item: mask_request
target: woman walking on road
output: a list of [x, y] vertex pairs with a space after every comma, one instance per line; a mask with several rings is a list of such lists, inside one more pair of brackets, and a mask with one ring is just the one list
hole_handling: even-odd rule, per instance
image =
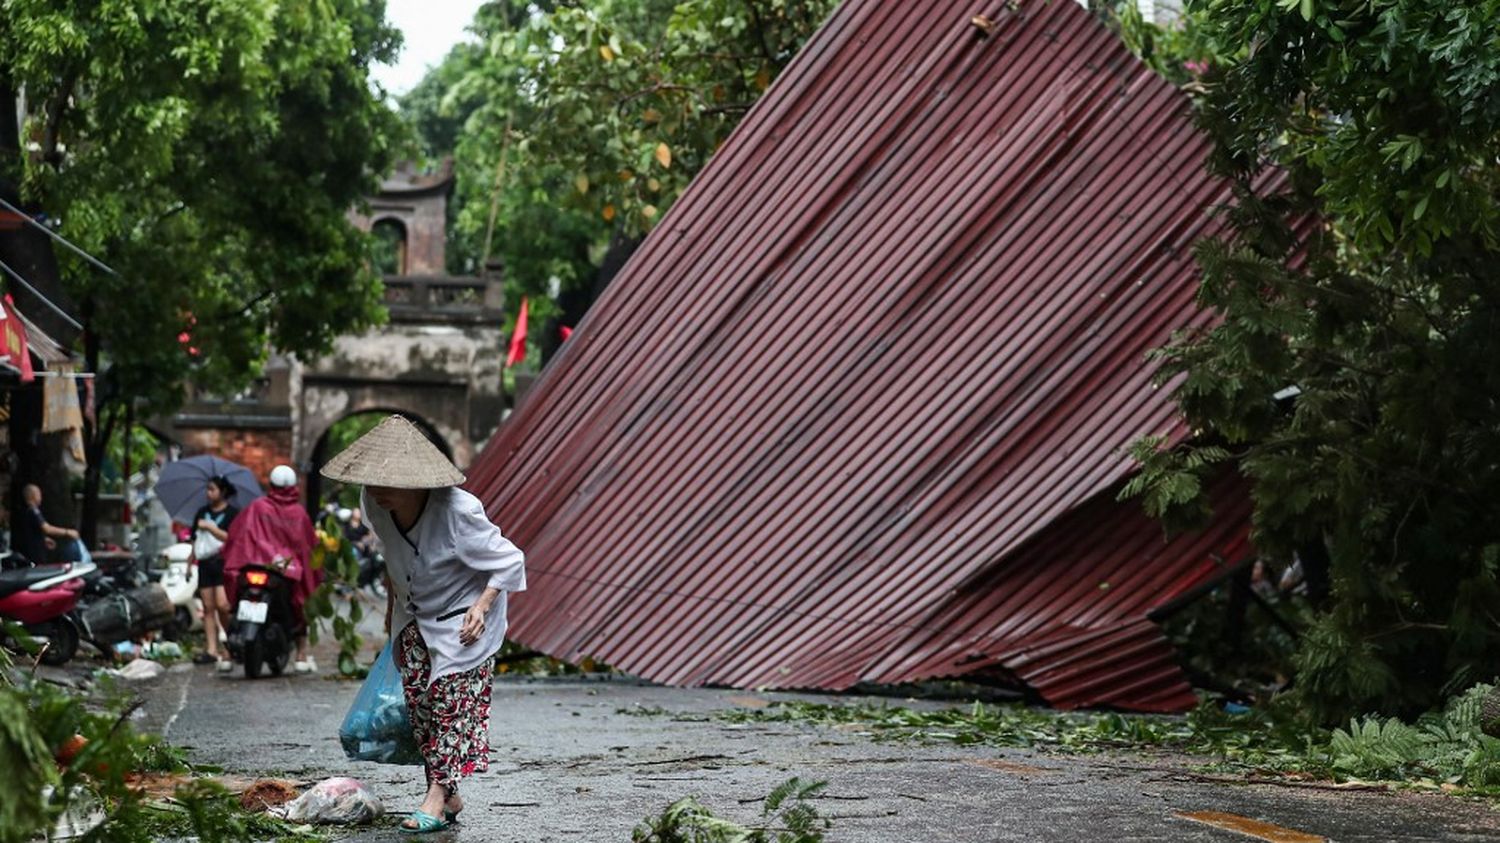
[[457, 792], [460, 779], [487, 769], [489, 721], [493, 659], [503, 643], [507, 622], [507, 593], [525, 590], [524, 554], [490, 522], [479, 499], [457, 487], [466, 478], [408, 419], [392, 415], [333, 459], [321, 471], [329, 479], [365, 486], [361, 508], [384, 547], [388, 582], [387, 630], [394, 631], [393, 652], [400, 673], [414, 736], [424, 760], [427, 790], [423, 803], [400, 826], [406, 832], [431, 832], [450, 826], [464, 805]]
[[198, 571], [198, 587], [204, 615], [205, 651], [194, 658], [195, 663], [203, 664], [216, 663], [218, 671], [230, 671], [234, 665], [220, 649], [219, 630], [228, 626], [228, 604], [224, 583], [224, 562], [222, 553], [230, 525], [239, 511], [229, 503], [237, 491], [228, 479], [222, 476], [212, 477], [206, 487], [207, 505], [198, 511], [194, 519], [195, 528], [193, 545]]

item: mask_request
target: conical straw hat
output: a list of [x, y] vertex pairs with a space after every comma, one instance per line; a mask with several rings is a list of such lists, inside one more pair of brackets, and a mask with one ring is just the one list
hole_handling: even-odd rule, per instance
[[410, 489], [426, 489], [457, 486], [467, 479], [414, 424], [402, 416], [391, 415], [322, 466], [321, 474], [330, 479], [351, 484]]

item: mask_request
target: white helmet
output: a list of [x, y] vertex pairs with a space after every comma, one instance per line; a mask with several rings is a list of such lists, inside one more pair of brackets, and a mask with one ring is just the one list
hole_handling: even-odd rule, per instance
[[297, 482], [297, 477], [295, 472], [289, 465], [278, 465], [272, 469], [269, 475], [270, 486], [277, 488], [282, 488], [295, 486]]
[[352, 516], [352, 510], [348, 508], [338, 508], [335, 514], [336, 519], [340, 522], [346, 523], [350, 521]]

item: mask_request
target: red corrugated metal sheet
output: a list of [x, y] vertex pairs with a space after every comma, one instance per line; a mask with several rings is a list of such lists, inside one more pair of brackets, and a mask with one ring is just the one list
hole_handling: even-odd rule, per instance
[[1205, 579], [1217, 578], [1251, 551], [1246, 542], [1249, 500], [1238, 480], [1229, 476], [1210, 491], [1218, 516], [1209, 529], [1164, 540], [1161, 527], [1136, 507], [1118, 504], [1112, 489], [1056, 521], [1027, 544], [953, 594], [944, 609], [924, 619], [924, 630], [910, 634], [870, 669], [897, 680], [955, 676], [997, 670], [1037, 690], [1043, 698], [1060, 707], [1111, 706], [1156, 711], [1180, 710], [1195, 703], [1167, 640], [1145, 615]]
[[[471, 487], [528, 553], [531, 590], [513, 601], [513, 637], [564, 659], [590, 655], [647, 678], [677, 684], [835, 688], [967, 673], [965, 662], [1008, 670], [1056, 703], [1164, 709], [1186, 704], [1189, 689], [1145, 611], [1204, 577], [1209, 556], [1243, 546], [1243, 522], [1166, 545], [1157, 526], [1111, 496], [1131, 467], [1121, 448], [1143, 433], [1182, 434], [1165, 390], [1154, 389], [1145, 355], [1177, 329], [1202, 323], [1189, 245], [1214, 229], [1205, 207], [1228, 196], [1201, 168], [1207, 145], [1190, 127], [1184, 98], [1128, 55], [1115, 38], [1073, 2], [1025, 2], [1014, 12], [954, 0], [846, 1], [739, 128], [614, 283], [471, 471]], [[1001, 21], [992, 38], [978, 38], [969, 20], [978, 11]]]

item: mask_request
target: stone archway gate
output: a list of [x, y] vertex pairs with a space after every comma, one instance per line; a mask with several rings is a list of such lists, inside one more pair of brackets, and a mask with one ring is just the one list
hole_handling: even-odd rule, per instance
[[441, 438], [460, 467], [467, 467], [502, 420], [505, 406], [501, 376], [505, 348], [502, 273], [497, 263], [476, 276], [445, 276], [446, 202], [454, 181], [450, 160], [429, 172], [404, 162], [384, 182], [365, 208], [349, 212], [352, 223], [364, 230], [389, 222], [401, 235], [384, 280], [389, 322], [366, 333], [337, 337], [331, 354], [306, 362], [273, 353], [261, 383], [244, 394], [227, 398], [190, 393], [185, 408], [170, 420], [155, 420], [151, 426], [182, 445], [186, 453], [210, 452], [251, 467], [263, 481], [276, 463], [291, 463], [304, 473], [317, 470], [318, 445], [333, 424], [351, 415], [369, 411], [396, 411], [418, 417]]
[[501, 283], [499, 277], [403, 276], [385, 278], [389, 323], [363, 335], [338, 337], [331, 353], [309, 363], [292, 363], [288, 385], [291, 398], [291, 452], [296, 465], [311, 471], [317, 443], [334, 423], [353, 414], [375, 410], [410, 413], [429, 424], [446, 442], [459, 466], [467, 466], [500, 422], [505, 404], [501, 384], [504, 347]]
[[506, 342], [500, 272], [482, 276], [386, 276], [385, 283], [389, 322], [363, 334], [338, 337], [330, 354], [310, 362], [273, 354], [261, 382], [243, 394], [226, 398], [194, 394], [177, 415], [147, 422], [150, 428], [182, 446], [184, 454], [211, 453], [248, 466], [264, 483], [272, 466], [281, 463], [293, 464], [303, 475], [317, 470], [315, 449], [333, 423], [366, 410], [412, 414], [439, 435], [459, 466], [466, 468], [502, 421], [506, 406], [501, 377]]

